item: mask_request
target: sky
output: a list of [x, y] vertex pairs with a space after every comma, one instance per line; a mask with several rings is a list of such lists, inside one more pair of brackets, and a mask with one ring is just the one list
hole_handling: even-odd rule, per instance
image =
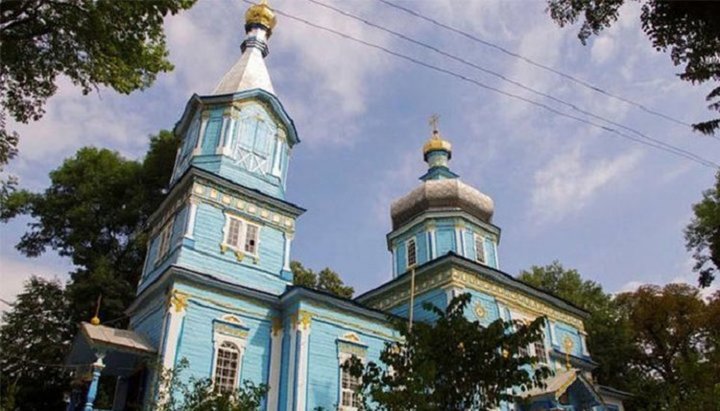
[[[514, 275], [521, 270], [557, 260], [613, 292], [632, 290], [643, 283], [696, 282], [692, 257], [684, 248], [683, 230], [693, 216], [691, 207], [714, 182], [714, 170], [549, 112], [280, 16], [269, 43], [270, 53], [266, 60], [277, 95], [295, 121], [302, 142], [292, 152], [287, 199], [309, 210], [299, 219], [291, 257], [314, 269], [333, 268], [359, 293], [391, 279], [391, 267], [385, 237], [390, 230], [389, 204], [419, 184], [418, 177], [427, 170], [420, 149], [429, 136], [428, 117], [439, 114], [441, 134], [453, 144], [451, 167], [466, 182], [492, 197], [495, 203], [494, 223], [502, 229], [499, 257], [501, 270]], [[174, 126], [192, 93], [208, 94], [240, 55], [246, 4], [238, 0], [200, 0], [191, 10], [166, 19], [165, 28], [174, 71], [159, 76], [153, 87], [124, 96], [106, 88], [85, 96], [66, 79], [59, 79], [59, 92], [49, 100], [46, 115], [38, 122], [16, 126], [21, 135], [20, 154], [9, 166], [24, 188], [40, 191], [49, 185], [48, 173], [83, 146], [110, 148], [129, 158], [141, 158], [147, 150], [148, 136]], [[654, 50], [641, 30], [637, 3], [622, 6], [618, 22], [583, 46], [576, 37], [577, 27], [558, 28], [549, 18], [544, 1], [397, 0], [401, 4], [541, 63], [689, 123], [711, 118], [704, 99], [710, 88], [680, 81], [668, 55]], [[717, 162], [720, 158], [720, 142], [595, 92], [461, 36], [443, 30], [373, 0], [322, 1], [497, 72], [510, 79]], [[271, 0], [275, 8], [461, 74], [503, 91], [531, 98], [573, 114], [569, 109], [450, 59], [304, 0]], [[31, 274], [65, 280], [72, 264], [51, 252], [29, 260], [13, 249], [30, 220], [22, 217], [0, 227], [1, 298], [11, 301]]]

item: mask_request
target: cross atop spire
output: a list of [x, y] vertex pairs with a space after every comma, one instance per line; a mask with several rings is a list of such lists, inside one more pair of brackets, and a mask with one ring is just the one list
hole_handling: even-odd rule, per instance
[[440, 117], [438, 114], [434, 114], [430, 116], [428, 124], [430, 125], [433, 136], [434, 136], [439, 133], [438, 126]]

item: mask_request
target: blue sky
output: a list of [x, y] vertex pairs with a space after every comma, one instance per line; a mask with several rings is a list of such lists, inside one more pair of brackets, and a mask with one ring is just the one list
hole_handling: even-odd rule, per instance
[[[391, 201], [412, 189], [425, 170], [420, 147], [429, 136], [428, 117], [435, 112], [441, 116], [440, 130], [454, 145], [452, 169], [496, 201], [494, 223], [503, 229], [499, 250], [501, 268], [512, 275], [532, 265], [543, 265], [557, 259], [613, 292], [631, 289], [642, 283], [695, 282], [690, 255], [685, 251], [682, 231], [692, 216], [691, 206], [713, 182], [713, 170], [549, 113], [281, 17], [271, 40], [267, 63], [278, 95], [296, 123], [302, 142], [293, 152], [287, 198], [309, 210], [300, 218], [292, 257], [317, 270], [330, 265], [361, 293], [389, 279], [392, 271], [384, 237], [390, 228], [389, 209]], [[87, 96], [61, 78], [59, 93], [50, 100], [43, 120], [18, 127], [22, 136], [19, 156], [9, 167], [25, 187], [38, 190], [49, 184], [47, 173], [82, 146], [110, 147], [133, 159], [146, 152], [147, 136], [174, 125], [192, 93], [208, 94], [240, 55], [245, 4], [236, 0], [200, 0], [192, 10], [166, 20], [170, 57], [177, 69], [163, 76], [149, 89], [126, 96], [104, 89]], [[640, 29], [638, 5], [625, 5], [615, 26], [583, 47], [576, 37], [577, 28], [559, 28], [550, 21], [543, 1], [421, 1], [402, 3], [542, 63], [587, 80], [603, 88], [689, 122], [706, 119], [712, 114], [703, 107], [708, 87], [695, 87], [678, 79], [668, 56], [654, 51]], [[583, 88], [486, 47], [407, 16], [376, 1], [349, 0], [332, 4], [499, 72], [503, 75], [713, 160], [720, 159], [720, 141], [692, 134], [689, 130]], [[537, 99], [527, 92], [303, 0], [271, 1], [277, 8], [463, 74], [504, 90]], [[50, 253], [40, 258], [26, 259], [12, 248], [24, 231], [27, 220], [20, 219], [3, 226], [0, 247], [3, 282], [0, 298], [11, 299], [31, 274], [64, 278], [70, 263]]]

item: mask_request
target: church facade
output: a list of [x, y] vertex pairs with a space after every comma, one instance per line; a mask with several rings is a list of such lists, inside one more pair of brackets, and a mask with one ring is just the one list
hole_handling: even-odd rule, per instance
[[498, 319], [530, 319], [545, 315], [544, 338], [527, 349], [556, 372], [545, 389], [530, 391], [524, 404], [503, 404], [501, 410], [622, 410], [623, 393], [593, 384], [590, 372], [596, 366], [587, 350], [583, 321], [589, 314], [567, 302], [523, 283], [500, 270], [497, 250], [501, 232], [492, 222], [494, 206], [491, 198], [465, 183], [449, 167], [453, 149], [435, 127], [422, 152], [428, 167], [417, 188], [391, 204], [392, 228], [386, 239], [392, 258], [392, 279], [351, 300], [293, 285], [290, 258], [296, 222], [305, 210], [287, 200], [285, 195], [291, 152], [300, 142], [294, 123], [275, 93], [264, 59], [276, 18], [266, 3], [250, 7], [246, 14], [246, 35], [239, 60], [223, 78], [211, 95], [192, 95], [173, 132], [183, 140], [178, 152], [167, 198], [149, 221], [150, 240], [136, 299], [127, 312], [131, 319], [128, 330], [117, 330], [95, 322], [83, 323], [68, 362], [86, 368], [89, 387], [74, 397], [69, 409], [92, 410], [101, 375], [118, 376], [113, 410], [137, 409], [152, 393], [158, 377], [142, 365], [154, 361], [171, 370], [184, 360], [187, 375], [211, 379], [218, 390], [234, 390], [245, 380], [270, 386], [262, 408], [271, 411], [339, 410], [354, 411], [361, 408], [355, 381], [340, 366], [350, 355], [377, 362], [386, 342], [398, 340], [398, 334], [387, 321], [388, 314], [432, 322], [432, 317], [420, 307], [428, 301], [443, 309], [454, 296], [464, 292], [472, 295], [468, 318], [487, 324]]

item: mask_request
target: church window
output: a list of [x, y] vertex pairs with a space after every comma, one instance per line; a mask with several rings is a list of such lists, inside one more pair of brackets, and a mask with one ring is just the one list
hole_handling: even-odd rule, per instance
[[224, 239], [224, 245], [231, 249], [241, 251], [249, 254], [256, 255], [259, 242], [260, 227], [235, 216], [227, 215]]
[[258, 227], [254, 225], [248, 224], [246, 229], [245, 246], [245, 252], [252, 254], [256, 254], [257, 250], [256, 251], [257, 241]]
[[252, 172], [263, 174], [269, 173], [272, 165], [272, 155], [276, 138], [277, 127], [268, 119], [264, 119], [262, 115], [258, 113], [253, 113], [251, 109], [239, 121], [239, 138], [232, 155], [238, 164]]
[[158, 251], [157, 255], [156, 262], [158, 262], [165, 258], [165, 257], [169, 251], [172, 233], [173, 220], [170, 220], [162, 229], [159, 236], [159, 240]]
[[225, 341], [218, 348], [216, 352], [216, 356], [214, 382], [214, 388], [220, 392], [232, 392], [236, 389], [239, 371], [240, 359], [240, 350], [237, 345], [231, 342]]
[[405, 248], [407, 252], [407, 264], [408, 268], [415, 266], [417, 263], [417, 249], [414, 238], [410, 238], [405, 244]]
[[486, 261], [485, 251], [484, 246], [484, 239], [482, 236], [475, 234], [474, 239], [474, 243], [476, 256], [476, 260], [481, 263], [485, 263]]
[[533, 348], [535, 352], [535, 356], [538, 358], [538, 362], [545, 364], [548, 362], [547, 353], [545, 345], [544, 337], [541, 337], [540, 339], [533, 343]]
[[360, 377], [353, 376], [350, 371], [341, 366], [340, 370], [341, 374], [341, 405], [340, 409], [344, 411], [349, 411], [362, 410], [363, 408], [362, 398], [360, 393], [361, 383]]
[[230, 247], [239, 248], [239, 242], [242, 226], [242, 222], [238, 219], [231, 217], [229, 224], [227, 237], [226, 242]]

